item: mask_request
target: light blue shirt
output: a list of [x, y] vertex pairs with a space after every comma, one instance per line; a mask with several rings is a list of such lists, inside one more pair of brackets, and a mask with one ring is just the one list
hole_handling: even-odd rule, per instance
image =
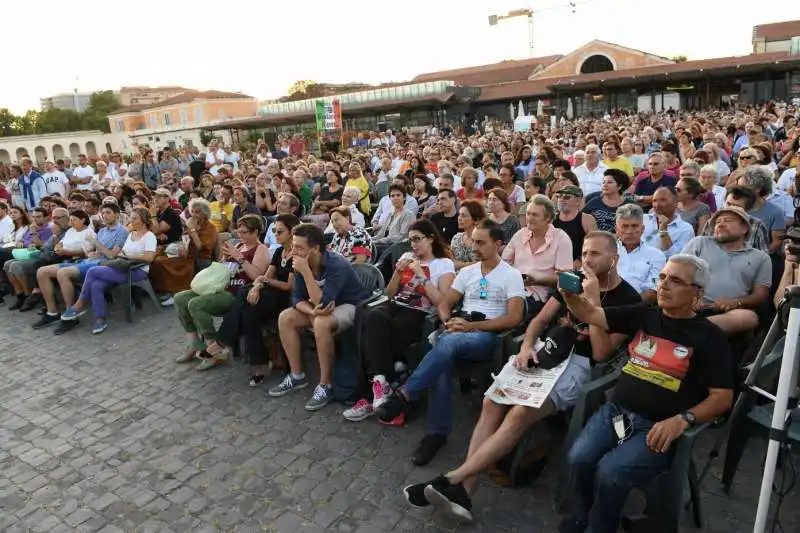
[[617, 246], [619, 259], [617, 267], [618, 274], [640, 294], [650, 290], [654, 292], [659, 274], [666, 263], [666, 255], [660, 250], [642, 243], [629, 253], [620, 240], [619, 240]]
[[667, 231], [673, 244], [668, 250], [662, 250], [658, 223], [656, 214], [651, 212], [644, 215], [644, 226], [643, 243], [662, 251], [665, 255], [667, 259], [681, 251], [695, 235], [692, 224], [682, 221], [676, 212], [673, 219], [667, 226]]

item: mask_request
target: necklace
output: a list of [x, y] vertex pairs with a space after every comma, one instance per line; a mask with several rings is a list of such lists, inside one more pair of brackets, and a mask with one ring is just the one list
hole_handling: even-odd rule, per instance
[[291, 251], [288, 252], [288, 255], [285, 249], [282, 253], [281, 260], [281, 268], [285, 268], [288, 262], [288, 261], [291, 257]]

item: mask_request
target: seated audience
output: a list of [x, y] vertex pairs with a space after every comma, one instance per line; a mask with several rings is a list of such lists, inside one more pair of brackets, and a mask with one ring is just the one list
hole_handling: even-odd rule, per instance
[[393, 209], [385, 221], [375, 232], [373, 242], [382, 245], [389, 245], [401, 241], [406, 237], [408, 230], [415, 219], [415, 215], [405, 209], [405, 199], [407, 195], [405, 187], [394, 184], [389, 187], [388, 197]]
[[[3, 276], [10, 286], [16, 297], [16, 302], [7, 309], [12, 310], [20, 310], [25, 304], [28, 295], [23, 292], [23, 288], [9, 274], [9, 270], [14, 263], [19, 261], [13, 258], [13, 249], [18, 248], [24, 248], [41, 251], [43, 246], [49, 241], [52, 234], [52, 229], [50, 225], [49, 215], [42, 207], [36, 207], [31, 210], [31, 216], [29, 225], [24, 233], [21, 241], [17, 242], [12, 246], [4, 249], [0, 262], [2, 265]], [[54, 247], [54, 242], [50, 244]]]
[[507, 193], [501, 187], [496, 187], [489, 190], [486, 203], [488, 212], [488, 219], [500, 225], [504, 235], [503, 244], [507, 244], [515, 234], [519, 231], [520, 227], [519, 217], [512, 215], [512, 207], [509, 202]]
[[320, 367], [320, 381], [304, 408], [309, 411], [316, 411], [326, 406], [332, 399], [334, 348], [334, 336], [350, 328], [355, 320], [355, 305], [369, 297], [349, 262], [339, 255], [326, 250], [324, 235], [319, 228], [311, 224], [301, 224], [293, 229], [292, 249], [293, 265], [295, 276], [292, 292], [292, 306], [280, 313], [278, 322], [280, 339], [290, 365], [290, 370], [281, 383], [269, 390], [270, 396], [278, 397], [306, 387], [309, 383], [302, 369], [300, 332], [309, 328], [313, 330]]
[[[727, 191], [724, 206], [729, 207], [733, 206], [740, 207], [748, 213], [750, 220], [750, 230], [747, 237], [747, 244], [756, 249], [769, 253], [770, 237], [769, 233], [763, 222], [759, 219], [754, 217], [749, 213], [755, 204], [756, 200], [755, 192], [750, 188], [742, 186], [733, 186]], [[707, 236], [713, 236], [714, 230], [713, 224], [708, 220], [698, 235]]]
[[[485, 219], [475, 229], [472, 236], [476, 259], [480, 262], [461, 269], [449, 290], [437, 306], [439, 318], [445, 324], [438, 333], [432, 348], [407, 380], [376, 412], [381, 422], [399, 424], [405, 418], [409, 403], [417, 400], [423, 392], [428, 391], [428, 425], [425, 436], [412, 455], [412, 462], [419, 466], [429, 463], [445, 444], [452, 427], [451, 397], [453, 382], [453, 369], [459, 360], [478, 361], [489, 361], [493, 358], [496, 333], [518, 326], [523, 318], [525, 291], [521, 274], [500, 258], [504, 232], [499, 225]], [[464, 304], [457, 316], [453, 316], [452, 309], [462, 299]]]
[[595, 219], [599, 230], [612, 232], [615, 224], [615, 214], [618, 207], [629, 202], [624, 196], [625, 192], [629, 186], [631, 180], [624, 171], [616, 168], [611, 168], [604, 171], [604, 175], [601, 184], [600, 193], [592, 198], [587, 198], [583, 212], [589, 214]]
[[617, 268], [619, 275], [639, 293], [645, 302], [655, 302], [656, 296], [656, 286], [658, 275], [666, 263], [666, 257], [662, 251], [645, 244], [642, 240], [644, 229], [644, 214], [642, 208], [635, 204], [628, 204], [617, 209], [616, 234], [618, 241], [618, 250], [619, 260]]
[[699, 198], [704, 189], [697, 179], [690, 177], [681, 177], [675, 188], [676, 196], [678, 203], [677, 207], [680, 218], [691, 225], [695, 233], [703, 227], [711, 214], [712, 210], [706, 203], [702, 202]]
[[367, 262], [372, 258], [373, 248], [372, 240], [368, 233], [362, 228], [353, 225], [351, 220], [352, 212], [348, 207], [339, 207], [334, 209], [330, 213], [331, 223], [333, 226], [335, 234], [331, 243], [329, 249], [340, 254], [354, 264]]
[[458, 213], [458, 224], [461, 231], [454, 236], [450, 244], [456, 271], [460, 269], [476, 262], [472, 245], [472, 233], [477, 225], [479, 223], [486, 218], [486, 213], [482, 202], [474, 200], [466, 200], [461, 203]]
[[593, 216], [581, 210], [581, 206], [583, 195], [581, 188], [573, 185], [560, 187], [553, 194], [553, 200], [557, 202], [558, 212], [552, 223], [554, 227], [563, 231], [568, 235], [572, 244], [573, 264], [573, 270], [581, 270], [581, 256], [584, 238], [589, 233], [597, 230], [597, 223]]
[[429, 217], [440, 233], [448, 246], [449, 246], [455, 234], [458, 233], [458, 211], [456, 207], [457, 197], [454, 191], [448, 189], [437, 192], [437, 212], [433, 213]]
[[644, 243], [662, 251], [667, 258], [679, 252], [695, 235], [693, 227], [681, 219], [677, 211], [677, 197], [673, 189], [666, 187], [661, 187], [651, 196], [652, 210], [644, 216]]

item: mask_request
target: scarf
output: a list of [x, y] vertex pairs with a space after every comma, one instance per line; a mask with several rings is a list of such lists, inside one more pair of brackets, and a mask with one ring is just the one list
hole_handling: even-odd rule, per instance
[[34, 197], [32, 185], [36, 179], [42, 179], [40, 175], [35, 171], [31, 170], [30, 174], [26, 177], [28, 178], [27, 183], [24, 174], [19, 177], [19, 187], [21, 191], [26, 208], [29, 209], [36, 207], [37, 203], [37, 199]]

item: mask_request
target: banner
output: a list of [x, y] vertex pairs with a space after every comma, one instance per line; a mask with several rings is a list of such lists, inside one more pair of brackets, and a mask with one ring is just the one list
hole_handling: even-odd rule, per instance
[[339, 99], [336, 98], [329, 101], [319, 100], [315, 101], [315, 111], [317, 130], [321, 132], [324, 131], [338, 130], [342, 128], [341, 104]]

